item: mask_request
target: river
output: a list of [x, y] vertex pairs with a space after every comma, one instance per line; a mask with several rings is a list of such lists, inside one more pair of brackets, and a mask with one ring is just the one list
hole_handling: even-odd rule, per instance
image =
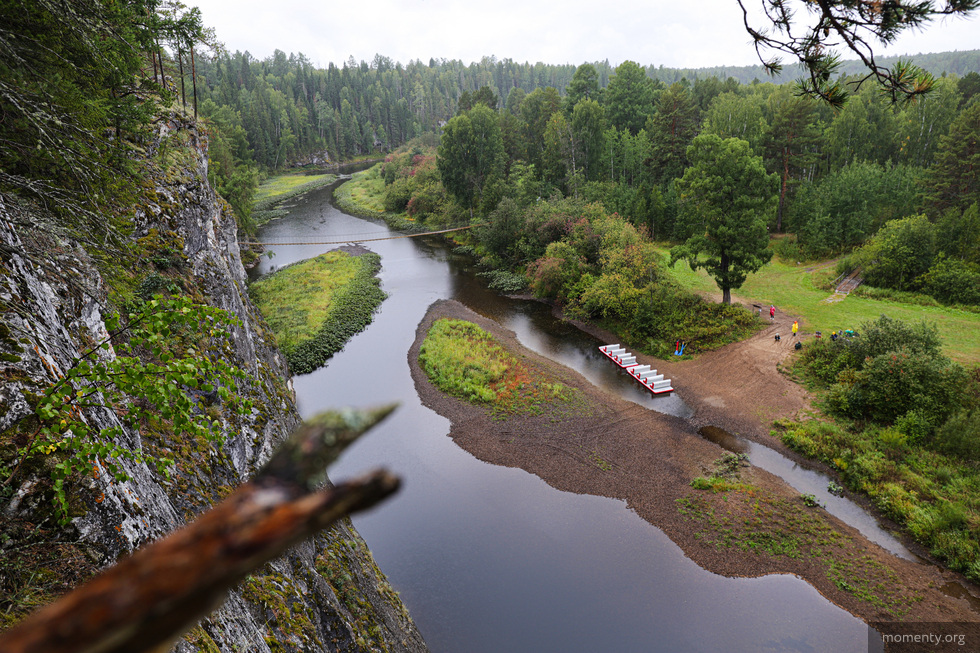
[[[687, 408], [678, 397], [655, 399], [625, 379], [595, 349], [599, 342], [552, 317], [546, 305], [498, 297], [439, 236], [364, 243], [382, 257], [381, 282], [388, 296], [371, 325], [319, 370], [293, 379], [303, 416], [330, 408], [401, 402], [395, 414], [349, 450], [330, 471], [336, 480], [384, 465], [402, 477], [405, 486], [395, 498], [353, 521], [379, 564], [401, 596], [434, 653], [730, 651], [867, 651], [869, 630], [863, 622], [825, 599], [806, 582], [790, 574], [757, 578], [727, 578], [703, 570], [658, 529], [638, 517], [623, 501], [559, 491], [523, 470], [492, 465], [477, 460], [450, 440], [448, 421], [419, 403], [406, 359], [418, 325], [431, 302], [450, 297], [515, 331], [524, 345], [581, 371], [594, 383], [656, 409], [682, 415]], [[340, 240], [390, 235], [388, 227], [344, 214], [330, 203], [331, 188], [323, 188], [297, 200], [289, 215], [262, 228], [262, 241]], [[333, 245], [273, 246], [251, 276], [330, 250]]]

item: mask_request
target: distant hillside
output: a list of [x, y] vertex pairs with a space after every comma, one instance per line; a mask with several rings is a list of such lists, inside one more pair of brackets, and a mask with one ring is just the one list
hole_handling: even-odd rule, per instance
[[[671, 83], [685, 77], [689, 81], [714, 77], [725, 79], [732, 77], [742, 83], [750, 83], [755, 79], [777, 83], [793, 82], [801, 76], [801, 65], [786, 66], [782, 74], [771, 79], [761, 65], [755, 66], [722, 66], [693, 69], [679, 69], [662, 67], [647, 67], [648, 74], [667, 83]], [[960, 51], [884, 57], [877, 60], [880, 64], [890, 66], [900, 59], [911, 59], [914, 63], [937, 76], [944, 73], [962, 76], [970, 72], [980, 72], [980, 50]], [[860, 61], [855, 59], [843, 62], [841, 70], [843, 74], [862, 74], [865, 70]]]

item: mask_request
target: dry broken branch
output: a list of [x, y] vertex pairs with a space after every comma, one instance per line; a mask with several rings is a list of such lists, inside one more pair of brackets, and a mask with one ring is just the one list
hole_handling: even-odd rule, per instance
[[336, 486], [319, 487], [325, 478], [326, 466], [335, 460], [343, 449], [393, 410], [391, 406], [367, 412], [325, 413], [302, 425], [281, 447], [254, 478], [193, 523], [135, 552], [65, 597], [34, 614], [0, 638], [0, 653], [135, 653], [160, 650], [222, 602], [228, 592], [250, 572], [293, 545], [354, 512], [371, 507], [396, 491], [400, 480], [382, 469]]

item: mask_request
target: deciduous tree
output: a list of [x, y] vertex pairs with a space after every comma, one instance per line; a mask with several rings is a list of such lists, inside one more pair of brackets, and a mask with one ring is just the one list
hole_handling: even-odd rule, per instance
[[472, 218], [474, 207], [481, 203], [485, 186], [491, 178], [502, 175], [504, 152], [499, 123], [496, 114], [483, 104], [478, 104], [468, 112], [454, 117], [445, 126], [439, 147], [437, 164], [443, 185], [463, 206], [469, 209]]

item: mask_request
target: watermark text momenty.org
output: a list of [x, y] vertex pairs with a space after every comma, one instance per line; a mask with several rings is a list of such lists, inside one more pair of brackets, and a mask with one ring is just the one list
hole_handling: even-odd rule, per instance
[[929, 634], [881, 634], [883, 643], [923, 643], [928, 644], [953, 643], [961, 646], [965, 645], [966, 635], [942, 634], [927, 633]]
[[942, 653], [948, 651], [980, 651], [980, 622], [871, 622], [869, 626], [869, 653]]

